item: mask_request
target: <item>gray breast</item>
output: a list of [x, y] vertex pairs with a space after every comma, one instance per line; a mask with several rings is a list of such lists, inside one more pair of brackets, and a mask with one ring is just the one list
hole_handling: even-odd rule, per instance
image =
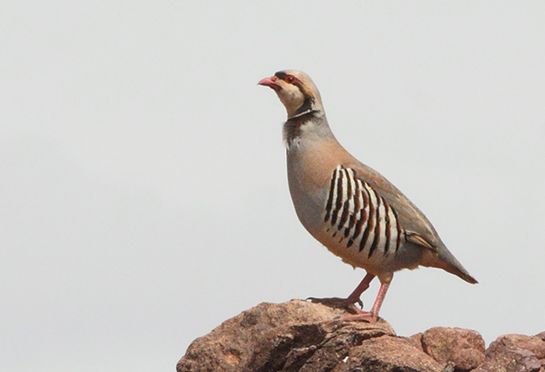
[[[322, 212], [325, 199], [327, 195], [325, 189], [317, 190], [313, 192], [309, 191], [303, 184], [302, 176], [305, 171], [297, 168], [302, 166], [302, 162], [289, 159], [288, 164], [288, 178], [289, 188], [295, 210], [300, 221], [307, 230], [313, 235], [322, 228], [323, 223]], [[292, 153], [287, 156], [294, 156]]]

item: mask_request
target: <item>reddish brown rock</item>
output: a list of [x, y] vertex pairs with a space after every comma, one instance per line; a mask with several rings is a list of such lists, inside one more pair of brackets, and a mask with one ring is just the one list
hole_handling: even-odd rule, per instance
[[344, 309], [335, 307], [334, 302], [323, 304], [295, 300], [281, 304], [260, 304], [226, 321], [208, 334], [195, 340], [177, 366], [177, 372], [200, 371], [294, 371], [310, 372], [331, 371], [337, 372], [360, 371], [426, 371], [459, 372], [466, 371], [489, 372], [516, 372], [520, 371], [545, 372], [545, 331], [535, 336], [511, 335], [500, 336], [485, 352], [483, 338], [475, 331], [457, 328], [433, 328], [408, 338], [398, 337], [388, 323], [382, 320], [373, 324], [365, 322], [343, 321], [340, 316], [347, 314]]
[[346, 360], [335, 367], [334, 372], [363, 371], [377, 372], [384, 371], [442, 371], [443, 369], [437, 362], [414, 346], [412, 342], [403, 338], [385, 335], [381, 337], [365, 340], [362, 344], [351, 349]]
[[414, 335], [409, 337], [408, 336], [408, 340], [416, 347], [420, 350], [423, 351], [422, 341], [422, 337], [423, 333], [418, 333]]
[[545, 371], [545, 341], [538, 337], [513, 334], [501, 336], [492, 343], [486, 351], [486, 360], [476, 371], [481, 372], [490, 371], [515, 372], [522, 371], [541, 372]]
[[381, 321], [371, 324], [364, 322], [349, 322], [338, 320], [339, 316], [345, 314], [344, 310], [304, 301], [295, 300], [281, 304], [261, 304], [226, 321], [209, 334], [194, 341], [187, 350], [186, 354], [177, 365], [177, 372], [196, 371], [333, 371], [365, 370], [372, 371], [441, 371], [440, 366], [434, 360], [411, 344], [407, 339], [397, 337], [388, 323]]
[[518, 348], [532, 352], [538, 359], [545, 359], [545, 341], [540, 338], [540, 337], [515, 334], [511, 334], [502, 336], [492, 343], [487, 351], [492, 352], [505, 348]]
[[421, 337], [421, 343], [424, 352], [428, 354], [445, 368], [449, 367], [459, 371], [468, 371], [477, 367], [484, 361], [485, 357], [484, 353], [485, 349], [484, 341], [479, 333], [471, 330], [458, 328], [436, 327], [424, 332]]

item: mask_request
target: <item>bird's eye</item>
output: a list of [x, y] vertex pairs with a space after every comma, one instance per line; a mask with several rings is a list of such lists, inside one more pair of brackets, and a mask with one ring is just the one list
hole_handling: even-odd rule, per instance
[[293, 76], [289, 75], [287, 75], [285, 79], [286, 81], [286, 82], [290, 83], [294, 83], [295, 82], [295, 78]]

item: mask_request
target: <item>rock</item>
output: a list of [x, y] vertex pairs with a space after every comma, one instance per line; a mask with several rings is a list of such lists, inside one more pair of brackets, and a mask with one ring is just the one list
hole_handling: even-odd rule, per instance
[[358, 346], [352, 348], [349, 353], [346, 362], [337, 365], [333, 372], [348, 371], [374, 371], [378, 372], [383, 371], [442, 371], [441, 366], [429, 356], [424, 353], [414, 346], [412, 342], [406, 339], [385, 335], [380, 337], [369, 339], [364, 341]]
[[545, 341], [539, 337], [513, 334], [501, 336], [493, 342], [486, 351], [486, 361], [474, 371], [480, 372], [489, 371], [503, 371], [507, 372], [530, 371], [540, 372], [545, 371]]
[[319, 303], [295, 300], [280, 304], [262, 303], [224, 322], [208, 334], [193, 341], [177, 365], [177, 372], [200, 371], [294, 371], [311, 372], [330, 371], [337, 372], [360, 371], [423, 371], [460, 372], [465, 371], [488, 372], [517, 372], [522, 371], [545, 372], [545, 332], [530, 336], [512, 334], [501, 336], [492, 343], [486, 351], [483, 339], [476, 331], [458, 328], [435, 327], [407, 338], [397, 336], [389, 324], [383, 320], [373, 323], [341, 320], [347, 312], [336, 299]]
[[423, 351], [422, 341], [422, 337], [423, 333], [418, 333], [414, 335], [409, 337], [408, 340], [416, 347], [420, 350]]
[[539, 338], [542, 339], [544, 342], [545, 340], [545, 331], [540, 333], [539, 333], [536, 335], [534, 336]]
[[392, 371], [441, 371], [441, 366], [406, 339], [396, 336], [390, 325], [382, 320], [374, 324], [363, 322], [349, 322], [338, 319], [341, 315], [346, 314], [344, 310], [320, 304], [297, 300], [281, 304], [272, 304], [264, 303], [250, 309], [226, 321], [206, 336], [196, 339], [189, 347], [185, 355], [177, 365], [177, 372], [196, 371]]
[[483, 338], [476, 331], [458, 328], [436, 327], [424, 332], [421, 337], [421, 342], [423, 351], [428, 354], [445, 368], [453, 368], [458, 371], [468, 371], [477, 367], [485, 360], [485, 346]]

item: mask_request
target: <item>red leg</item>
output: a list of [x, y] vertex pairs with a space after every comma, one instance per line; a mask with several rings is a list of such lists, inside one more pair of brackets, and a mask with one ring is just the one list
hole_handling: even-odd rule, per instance
[[347, 315], [343, 317], [343, 320], [347, 320], [349, 321], [353, 320], [360, 321], [360, 320], [367, 321], [373, 323], [377, 321], [379, 312], [388, 289], [390, 284], [390, 280], [386, 282], [381, 282], [381, 285], [373, 306], [371, 312], [361, 312], [355, 315]]
[[369, 288], [369, 286], [370, 282], [374, 279], [375, 275], [374, 275], [367, 273], [360, 283], [351, 294], [347, 297], [347, 302], [351, 304], [360, 303], [361, 305], [361, 301], [360, 299], [361, 295], [365, 290]]
[[320, 303], [337, 307], [341, 307], [346, 308], [355, 313], [362, 313], [355, 305], [357, 302], [362, 308], [363, 306], [362, 302], [360, 299], [361, 294], [369, 287], [370, 282], [374, 279], [375, 275], [367, 273], [366, 275], [359, 284], [350, 295], [346, 298], [316, 298], [310, 297], [306, 299], [313, 302]]

